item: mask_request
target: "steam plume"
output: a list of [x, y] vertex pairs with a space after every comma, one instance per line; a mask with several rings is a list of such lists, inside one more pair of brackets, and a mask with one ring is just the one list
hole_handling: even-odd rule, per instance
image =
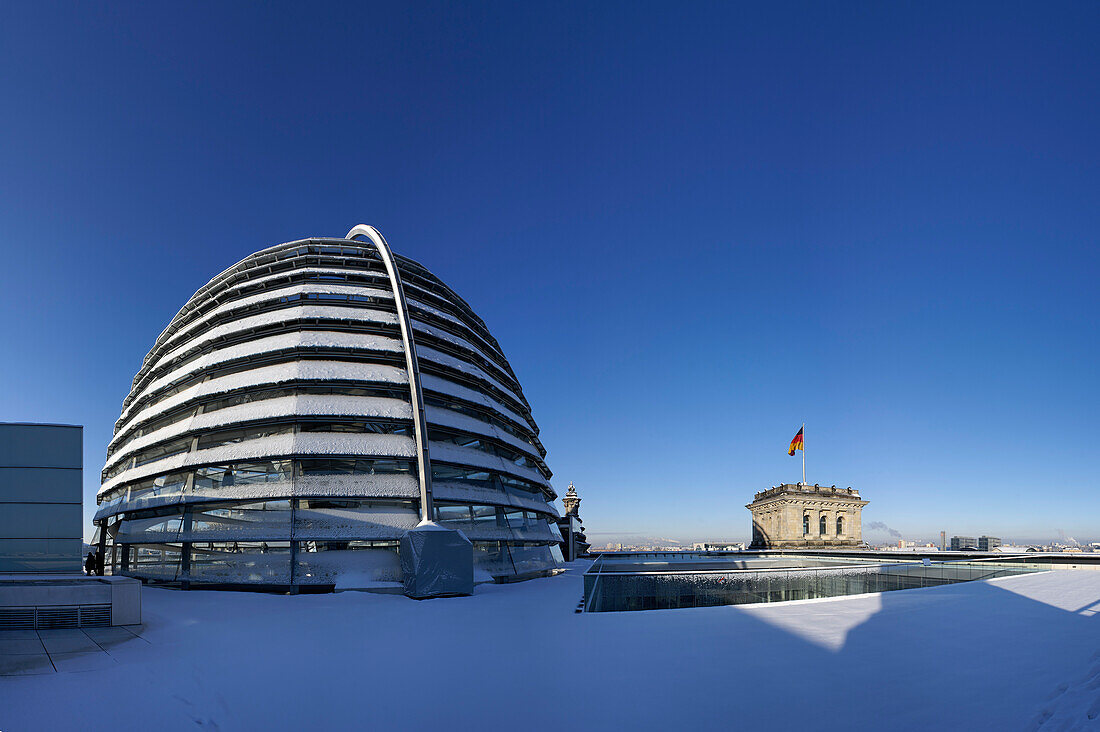
[[878, 521], [870, 523], [867, 527], [870, 530], [881, 530], [887, 532], [894, 537], [901, 538], [902, 534], [883, 523]]

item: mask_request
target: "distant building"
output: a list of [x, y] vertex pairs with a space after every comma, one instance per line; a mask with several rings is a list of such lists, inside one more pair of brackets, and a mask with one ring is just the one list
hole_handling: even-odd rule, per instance
[[739, 551], [743, 550], [747, 547], [744, 542], [695, 542], [693, 545], [693, 551]]
[[987, 536], [982, 536], [978, 538], [963, 536], [955, 536], [951, 538], [950, 549], [953, 551], [980, 551], [987, 552], [996, 551], [997, 547], [1001, 546], [1002, 542], [1000, 538]]
[[781, 548], [862, 546], [861, 511], [868, 501], [861, 500], [859, 493], [851, 488], [839, 489], [835, 487], [803, 484], [783, 484], [755, 494], [753, 502], [745, 507], [752, 512], [753, 528], [751, 548]]
[[581, 500], [578, 496], [574, 485], [570, 482], [566, 495], [562, 498], [565, 514], [556, 522], [562, 537], [561, 551], [565, 562], [572, 561], [580, 556], [587, 554], [590, 548], [590, 544], [587, 540], [584, 527], [579, 516], [579, 507]]
[[81, 573], [82, 566], [82, 427], [69, 425], [0, 423], [0, 573], [28, 572], [33, 573]]

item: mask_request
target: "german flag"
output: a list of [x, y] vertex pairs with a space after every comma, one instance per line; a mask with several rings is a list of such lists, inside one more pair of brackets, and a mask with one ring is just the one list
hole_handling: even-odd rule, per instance
[[798, 432], [792, 440], [789, 447], [788, 455], [794, 456], [796, 450], [804, 450], [803, 437], [804, 426]]

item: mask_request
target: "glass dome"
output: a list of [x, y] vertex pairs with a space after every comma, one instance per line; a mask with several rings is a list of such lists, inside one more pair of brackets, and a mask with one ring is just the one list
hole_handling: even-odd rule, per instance
[[[402, 580], [397, 550], [400, 537], [424, 518], [461, 530], [474, 544], [475, 579], [504, 581], [538, 576], [557, 569], [561, 559], [553, 491], [537, 426], [516, 377], [496, 340], [465, 301], [413, 259], [393, 257], [397, 276], [391, 280], [379, 248], [369, 241], [318, 238], [290, 242], [259, 251], [224, 271], [195, 293], [156, 340], [133, 381], [107, 453], [95, 520], [104, 538], [106, 564], [114, 573], [183, 585], [258, 585], [281, 588], [383, 587]], [[407, 359], [402, 322], [408, 327], [416, 358]], [[418, 469], [421, 460], [429, 477], [425, 504]], [[418, 401], [425, 419], [416, 420]]]

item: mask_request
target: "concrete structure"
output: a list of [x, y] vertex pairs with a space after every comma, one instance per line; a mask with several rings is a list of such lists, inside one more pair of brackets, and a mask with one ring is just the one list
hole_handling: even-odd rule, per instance
[[972, 537], [958, 536], [953, 536], [950, 541], [950, 549], [953, 551], [959, 551], [970, 550], [975, 551], [978, 547], [978, 543], [976, 539]]
[[587, 540], [584, 527], [579, 516], [579, 507], [581, 500], [577, 494], [574, 486], [571, 481], [568, 487], [566, 495], [562, 498], [565, 513], [557, 522], [559, 530], [563, 538], [562, 547], [563, 556], [565, 561], [572, 561], [589, 552], [590, 544]]
[[0, 573], [24, 572], [33, 573], [81, 573], [82, 564], [82, 426], [0, 422]]
[[71, 575], [0, 575], [0, 630], [101, 627], [116, 625], [133, 625], [141, 623], [141, 583], [134, 579], [118, 576], [99, 577], [75, 574]]
[[82, 426], [0, 422], [0, 631], [94, 627], [140, 624], [140, 582], [123, 577], [87, 577], [82, 575]]
[[861, 510], [868, 502], [860, 499], [858, 490], [801, 484], [783, 484], [755, 494], [753, 502], [745, 507], [752, 512], [753, 528], [751, 548], [763, 549], [780, 548], [834, 547], [856, 547], [862, 545]]
[[987, 536], [982, 536], [978, 538], [978, 543], [977, 547], [979, 551], [987, 552], [991, 551], [995, 551], [1001, 546], [1002, 542], [1000, 538]]
[[[506, 581], [556, 572], [561, 560], [551, 475], [528, 402], [499, 344], [466, 302], [421, 264], [394, 254], [374, 227], [359, 225], [344, 238], [307, 239], [269, 247], [228, 268], [195, 293], [157, 339], [135, 377], [108, 449], [95, 521], [102, 530], [106, 563], [116, 573], [184, 586], [259, 586], [280, 590], [394, 586], [405, 581], [398, 544], [417, 525], [460, 532], [471, 541], [475, 580]], [[456, 551], [455, 561], [471, 561], [461, 541], [431, 539], [422, 543], [433, 551]], [[406, 585], [417, 595], [437, 583], [419, 574]], [[410, 566], [421, 569], [456, 565], [419, 555]]]

